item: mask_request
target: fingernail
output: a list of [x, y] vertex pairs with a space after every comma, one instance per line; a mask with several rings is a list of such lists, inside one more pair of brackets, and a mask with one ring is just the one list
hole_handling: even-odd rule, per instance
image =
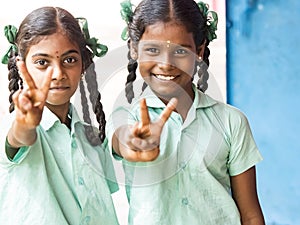
[[35, 107], [37, 107], [41, 105], [43, 103], [41, 102], [36, 102], [32, 105]]
[[172, 98], [169, 102], [168, 104], [170, 104], [175, 108], [177, 106], [178, 100], [176, 98]]

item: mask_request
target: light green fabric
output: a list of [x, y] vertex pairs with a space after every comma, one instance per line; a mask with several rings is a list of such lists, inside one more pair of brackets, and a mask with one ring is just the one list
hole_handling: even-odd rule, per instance
[[[195, 98], [184, 124], [179, 114], [173, 112], [164, 127], [160, 145], [160, 155], [155, 161], [144, 163], [130, 163], [123, 160], [126, 176], [128, 200], [130, 204], [129, 219], [129, 224], [158, 225], [180, 225], [184, 224], [215, 225], [240, 225], [240, 215], [230, 193], [230, 176], [240, 174], [262, 160], [261, 156], [253, 139], [249, 125], [244, 114], [234, 107], [216, 101], [199, 91], [194, 86]], [[107, 129], [107, 135], [109, 142], [118, 124], [132, 124], [139, 120], [140, 115], [138, 100], [129, 108], [121, 107], [115, 110], [108, 122]], [[158, 117], [165, 106], [148, 88], [141, 97], [146, 97], [149, 113], [152, 120]]]
[[71, 225], [86, 224], [99, 225], [118, 224], [116, 215], [111, 196], [112, 193], [118, 190], [118, 186], [114, 181], [115, 178], [110, 153], [106, 148], [107, 142], [100, 146], [94, 147], [90, 145], [85, 136], [84, 131], [83, 124], [79, 119], [74, 107], [71, 104], [70, 113], [72, 119], [71, 130], [59, 121], [57, 117], [46, 108], [44, 109], [43, 116], [40, 126], [37, 128], [38, 138], [33, 146], [21, 148], [18, 154], [11, 160], [7, 158], [4, 147], [7, 131], [15, 115], [11, 115], [0, 123], [0, 144], [1, 148], [0, 159], [0, 184], [1, 188], [0, 203], [0, 224], [14, 224], [31, 225], [35, 224], [60, 225]]

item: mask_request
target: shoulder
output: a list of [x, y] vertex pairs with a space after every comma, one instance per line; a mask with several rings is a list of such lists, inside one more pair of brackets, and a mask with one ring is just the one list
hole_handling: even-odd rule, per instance
[[244, 113], [239, 109], [227, 103], [225, 103], [215, 99], [207, 94], [204, 93], [197, 89], [195, 91], [195, 95], [194, 106], [198, 109], [202, 109], [205, 111], [213, 111], [213, 112], [221, 117], [225, 117], [226, 118], [231, 116], [235, 117], [236, 116], [240, 117], [244, 117]]
[[240, 109], [234, 106], [227, 103], [224, 103], [213, 99], [207, 95], [202, 94], [201, 98], [206, 98], [206, 102], [211, 102], [211, 104], [204, 108], [203, 109], [205, 113], [206, 116], [210, 118], [210, 119], [215, 125], [217, 124], [227, 133], [239, 132], [242, 129], [247, 129], [249, 128], [249, 124], [248, 119], [245, 113]]
[[247, 121], [247, 118], [244, 112], [240, 109], [235, 106], [216, 100], [207, 95], [203, 95], [200, 97], [205, 97], [207, 102], [210, 102], [210, 104], [208, 108], [208, 110], [213, 111], [213, 113], [223, 120], [227, 120], [231, 122], [236, 122]]
[[234, 106], [227, 103], [219, 103], [213, 108], [217, 111], [221, 110], [219, 111], [223, 112], [224, 116], [226, 116], [229, 120], [233, 121], [237, 120], [238, 121], [243, 120], [247, 120], [247, 118], [244, 112], [240, 109]]

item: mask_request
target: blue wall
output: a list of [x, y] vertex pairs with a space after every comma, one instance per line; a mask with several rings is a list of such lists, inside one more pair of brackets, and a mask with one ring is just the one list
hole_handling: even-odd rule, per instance
[[258, 185], [259, 196], [266, 220], [268, 225], [300, 225], [300, 219], [300, 109], [300, 14], [300, 0], [228, 0], [226, 4], [227, 30], [227, 98], [229, 103], [238, 107], [247, 115], [256, 141], [264, 159], [257, 167]]

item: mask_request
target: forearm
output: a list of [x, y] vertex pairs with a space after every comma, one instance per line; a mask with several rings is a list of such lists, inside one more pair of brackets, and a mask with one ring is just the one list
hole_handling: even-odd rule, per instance
[[112, 138], [112, 148], [114, 152], [115, 153], [120, 156], [122, 156], [120, 152], [119, 143], [116, 133], [115, 135], [115, 132]]
[[14, 148], [19, 148], [23, 146], [29, 146], [33, 144], [36, 140], [37, 137], [36, 128], [30, 128], [30, 129], [25, 125], [23, 125], [19, 123], [16, 121], [14, 121], [11, 128], [10, 129], [7, 136], [8, 143]]
[[[112, 139], [112, 147], [115, 153], [120, 156], [122, 157], [122, 148], [124, 148], [125, 144], [122, 145], [122, 139], [124, 143], [125, 141], [125, 137], [127, 133], [128, 136], [128, 127], [126, 126], [120, 126], [114, 133]], [[124, 152], [124, 149], [123, 150]]]
[[242, 225], [265, 225], [264, 219], [261, 212], [260, 214], [259, 212], [259, 214], [251, 218], [248, 218], [245, 220], [244, 221], [242, 217]]
[[255, 165], [249, 169], [241, 174], [233, 177], [231, 177], [231, 181], [233, 197], [234, 201], [235, 201], [240, 212], [242, 225], [265, 225], [264, 218], [260, 205], [257, 193], [256, 186], [256, 180]]

